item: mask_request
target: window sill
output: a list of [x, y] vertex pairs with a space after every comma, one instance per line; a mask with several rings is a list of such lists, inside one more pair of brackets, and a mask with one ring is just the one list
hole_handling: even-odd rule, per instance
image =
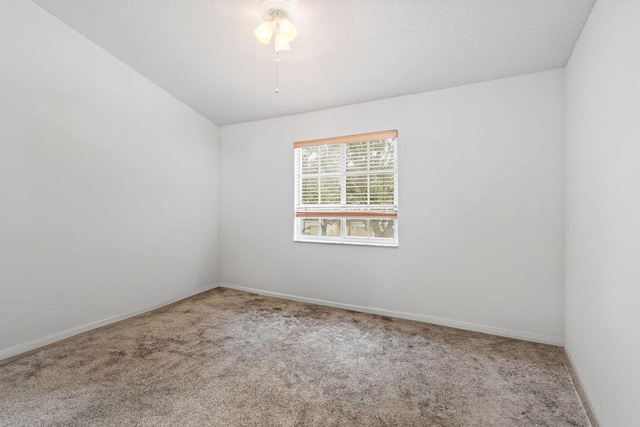
[[387, 243], [381, 242], [363, 242], [355, 241], [333, 240], [309, 239], [294, 239], [294, 243], [318, 243], [322, 244], [343, 245], [360, 246], [379, 247], [398, 248], [398, 243], [396, 242]]

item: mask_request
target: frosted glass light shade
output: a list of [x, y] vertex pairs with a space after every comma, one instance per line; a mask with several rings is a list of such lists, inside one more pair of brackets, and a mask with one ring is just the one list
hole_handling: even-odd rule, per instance
[[286, 19], [281, 19], [279, 22], [279, 32], [286, 41], [290, 42], [294, 41], [297, 36], [297, 30], [293, 23]]
[[264, 22], [255, 29], [255, 34], [259, 41], [265, 44], [269, 43], [271, 39], [274, 30], [272, 22]]
[[285, 39], [281, 33], [278, 33], [276, 36], [275, 43], [275, 47], [276, 51], [285, 51], [290, 49], [290, 47], [289, 42]]

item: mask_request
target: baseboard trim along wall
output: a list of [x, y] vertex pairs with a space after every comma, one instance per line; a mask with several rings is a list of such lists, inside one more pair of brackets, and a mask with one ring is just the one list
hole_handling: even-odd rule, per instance
[[575, 365], [572, 357], [565, 347], [565, 354], [566, 354], [569, 366], [569, 372], [573, 383], [577, 393], [582, 403], [587, 416], [591, 424], [591, 427], [599, 427], [600, 425], [594, 411], [592, 406], [582, 386], [582, 383], [575, 369]]
[[190, 297], [199, 293], [221, 287], [289, 300], [326, 306], [361, 312], [417, 321], [494, 335], [559, 346], [564, 346], [564, 337], [537, 334], [523, 331], [519, 331], [426, 315], [396, 311], [372, 307], [368, 307], [342, 303], [263, 290], [255, 288], [224, 283], [220, 283], [203, 290], [145, 309], [121, 314], [93, 322], [46, 336], [40, 339], [31, 341], [0, 350], [0, 362], [33, 350], [79, 334], [94, 329], [154, 310]]
[[564, 347], [564, 337], [539, 334], [502, 328], [479, 324], [426, 315], [396, 311], [372, 307], [367, 307], [292, 295], [225, 283], [220, 283], [220, 287], [222, 287], [268, 296], [301, 302], [333, 307], [349, 310], [417, 321], [466, 330], [534, 342]]
[[0, 349], [0, 363], [14, 357], [38, 348], [43, 347], [90, 330], [104, 326], [160, 308], [209, 290], [219, 287], [221, 285], [217, 284], [208, 288], [191, 293], [174, 300], [170, 300], [149, 308], [121, 314], [93, 322], [87, 324], [49, 335], [39, 339], [20, 344], [4, 349]]

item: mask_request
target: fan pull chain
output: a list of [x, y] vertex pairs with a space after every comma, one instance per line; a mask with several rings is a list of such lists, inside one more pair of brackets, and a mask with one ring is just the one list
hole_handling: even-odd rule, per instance
[[280, 51], [276, 50], [276, 84], [275, 93], [278, 94], [279, 92], [279, 65], [280, 61], [279, 56], [279, 52]]

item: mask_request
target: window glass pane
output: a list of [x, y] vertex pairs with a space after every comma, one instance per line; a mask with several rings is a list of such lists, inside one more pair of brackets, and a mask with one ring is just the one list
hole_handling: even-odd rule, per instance
[[367, 171], [367, 142], [357, 142], [355, 143], [350, 143], [346, 144], [346, 168], [347, 172], [360, 171]]
[[370, 191], [371, 193], [370, 200], [371, 205], [394, 204], [394, 173], [384, 173], [382, 174], [375, 174], [370, 176]]
[[326, 218], [321, 220], [321, 236], [326, 236], [341, 237], [341, 219]]
[[318, 178], [303, 178], [301, 185], [301, 204], [318, 204]]
[[301, 167], [301, 174], [311, 174], [318, 173], [319, 160], [318, 157], [318, 147], [302, 147], [300, 155]]
[[340, 202], [341, 191], [340, 182], [340, 176], [322, 176], [320, 179], [320, 204], [339, 204]]
[[350, 175], [346, 177], [346, 204], [368, 204], [368, 175]]
[[393, 239], [395, 236], [395, 219], [380, 219], [374, 220], [373, 218], [370, 222], [370, 237], [381, 238], [389, 238]]
[[367, 219], [346, 219], [346, 230], [347, 236], [354, 237], [367, 237], [368, 233], [367, 226], [368, 228]]
[[315, 236], [319, 235], [320, 227], [320, 223], [318, 218], [298, 218], [299, 222], [299, 233], [302, 235], [306, 235]]
[[[305, 146], [301, 143], [294, 143], [296, 163], [296, 213], [304, 215], [312, 215], [312, 218], [302, 217], [296, 218], [296, 227], [299, 240], [396, 246], [397, 242], [397, 218], [375, 218], [386, 213], [397, 213], [396, 192], [397, 179], [396, 138], [370, 140], [371, 136], [359, 135], [365, 139], [357, 142], [327, 143], [323, 145]], [[348, 139], [355, 140], [352, 135]]]
[[395, 153], [393, 140], [379, 140], [375, 141], [371, 141], [369, 147], [369, 170], [393, 170], [395, 165], [394, 164]]
[[320, 165], [320, 173], [340, 173], [341, 153], [341, 146], [338, 144], [332, 144], [330, 145], [325, 145], [317, 147], [319, 151]]

